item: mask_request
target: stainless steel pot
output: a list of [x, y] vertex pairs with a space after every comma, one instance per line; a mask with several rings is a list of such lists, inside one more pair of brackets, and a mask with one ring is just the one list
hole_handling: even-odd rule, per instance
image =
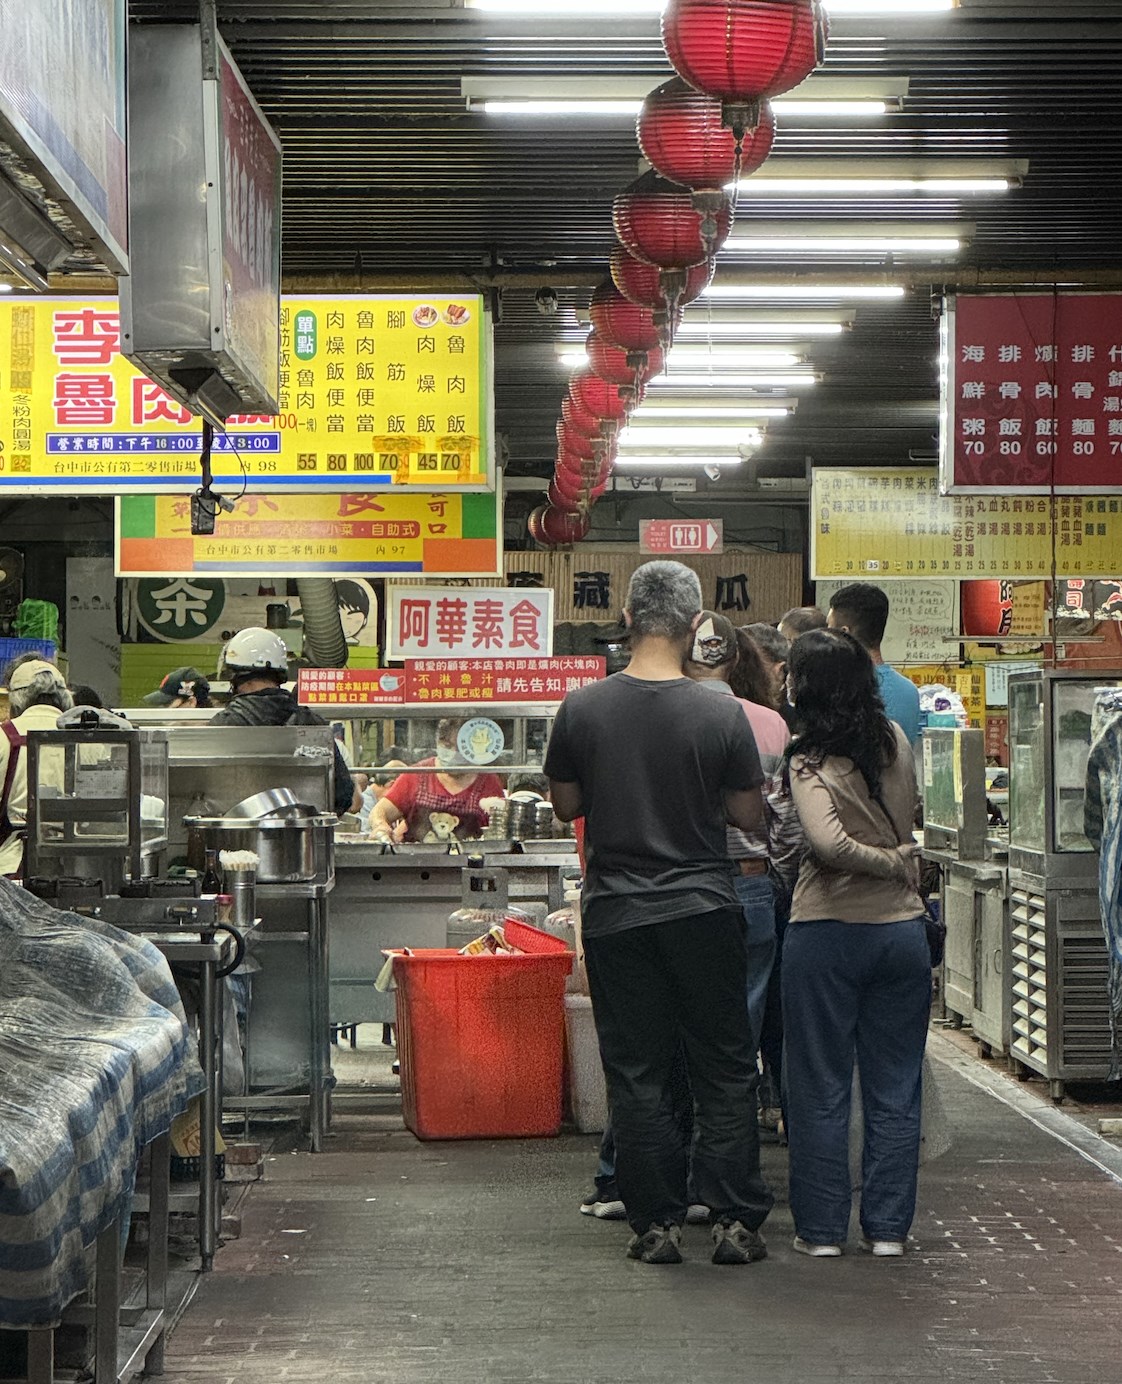
[[255, 821], [226, 817], [188, 817], [184, 819], [187, 830], [189, 864], [199, 871], [204, 868], [206, 850], [245, 850], [255, 852], [259, 858], [257, 877], [258, 883], [297, 883], [315, 880], [320, 859], [325, 858], [325, 847], [317, 852], [317, 836], [325, 837], [336, 819], [328, 816], [306, 816], [295, 818], [265, 818]]

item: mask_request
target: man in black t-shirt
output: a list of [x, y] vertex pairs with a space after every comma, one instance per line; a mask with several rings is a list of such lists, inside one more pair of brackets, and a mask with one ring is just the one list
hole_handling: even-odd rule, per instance
[[692, 1171], [694, 1197], [711, 1209], [715, 1263], [748, 1263], [767, 1254], [759, 1229], [773, 1202], [760, 1174], [755, 1092], [757, 1076], [746, 1007], [747, 969], [743, 921], [726, 846], [726, 823], [752, 831], [761, 821], [763, 776], [751, 728], [735, 700], [714, 697], [683, 675], [682, 667], [702, 606], [700, 584], [691, 570], [676, 562], [651, 562], [635, 570], [624, 611], [631, 634], [631, 661], [624, 672], [567, 696], [556, 719], [545, 764], [555, 811], [563, 821], [585, 816], [586, 877], [582, 899], [582, 928], [589, 979], [617, 1146], [617, 1180], [633, 1231], [628, 1256], [652, 1263], [680, 1263], [680, 1230], [686, 1211], [687, 1152], [675, 1117], [672, 1084], [676, 1056], [683, 1047], [697, 1106]]

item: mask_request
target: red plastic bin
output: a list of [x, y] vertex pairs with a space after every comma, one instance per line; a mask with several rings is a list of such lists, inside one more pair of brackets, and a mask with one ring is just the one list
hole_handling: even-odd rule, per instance
[[448, 949], [393, 951], [396, 988], [397, 1039], [405, 1125], [419, 1138], [427, 1140], [556, 1136], [562, 1121], [565, 986], [574, 958], [562, 940], [514, 919], [503, 924], [508, 940], [527, 955], [465, 956]]

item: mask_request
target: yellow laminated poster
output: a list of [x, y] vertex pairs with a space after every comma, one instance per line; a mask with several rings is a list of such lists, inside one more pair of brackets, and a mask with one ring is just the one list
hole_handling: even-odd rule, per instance
[[[171, 1127], [171, 1151], [174, 1156], [181, 1158], [198, 1158], [201, 1152], [201, 1097], [196, 1097], [185, 1111], [181, 1112], [174, 1120]], [[215, 1155], [225, 1154], [227, 1146], [219, 1129], [215, 1132]]]

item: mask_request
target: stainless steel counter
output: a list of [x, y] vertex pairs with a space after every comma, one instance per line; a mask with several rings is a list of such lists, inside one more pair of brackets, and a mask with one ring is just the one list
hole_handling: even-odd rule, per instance
[[537, 902], [552, 911], [563, 904], [563, 880], [580, 874], [574, 843], [537, 843], [524, 855], [505, 850], [486, 855], [487, 842], [466, 842], [464, 854], [452, 855], [423, 846], [407, 846], [390, 855], [369, 839], [350, 840], [341, 833], [336, 838], [336, 880], [330, 914], [330, 1015], [332, 1024], [395, 1021], [394, 995], [375, 992], [372, 984], [383, 964], [382, 949], [397, 947], [432, 948], [446, 945], [447, 918], [462, 902], [462, 874], [470, 853], [484, 853], [486, 868], [505, 872], [509, 903]]

